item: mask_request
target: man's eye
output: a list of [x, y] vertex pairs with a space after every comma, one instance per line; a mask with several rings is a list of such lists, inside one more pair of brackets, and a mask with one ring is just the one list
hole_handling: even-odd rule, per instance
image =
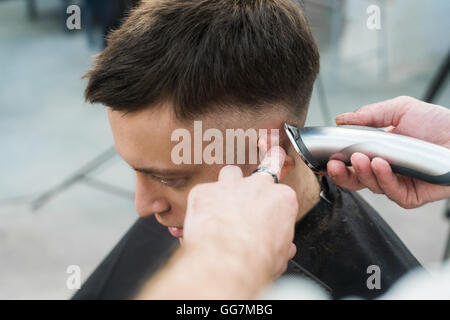
[[165, 178], [159, 177], [152, 175], [152, 178], [156, 180], [161, 183], [170, 187], [176, 188], [180, 188], [186, 185], [186, 179], [182, 178]]

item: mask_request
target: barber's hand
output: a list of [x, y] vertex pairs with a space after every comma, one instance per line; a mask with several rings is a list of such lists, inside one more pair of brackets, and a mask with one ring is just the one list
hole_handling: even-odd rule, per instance
[[[296, 193], [288, 186], [281, 184], [275, 184], [272, 176], [264, 173], [258, 173], [244, 178], [241, 169], [236, 166], [224, 166], [220, 172], [218, 182], [197, 185], [189, 192], [184, 229], [183, 247], [207, 246], [212, 242], [216, 251], [220, 250], [224, 259], [230, 258], [241, 264], [245, 268], [262, 271], [267, 279], [272, 279], [285, 271], [288, 260], [295, 255], [296, 249], [293, 243], [295, 221], [298, 209]], [[279, 147], [273, 147], [266, 155], [260, 166], [268, 168], [279, 177], [285, 158], [285, 151]]]
[[[359, 125], [377, 127], [387, 127], [387, 131], [412, 137], [450, 148], [450, 111], [444, 107], [423, 102], [413, 98], [404, 96], [365, 106], [353, 112], [339, 115], [336, 119], [337, 125]], [[428, 202], [444, 199], [450, 196], [450, 187], [446, 186], [433, 185], [422, 181], [393, 173], [387, 161], [377, 157], [371, 160], [366, 156], [360, 153], [354, 153], [351, 158], [352, 167], [347, 167], [343, 162], [336, 160], [328, 161], [327, 172], [333, 182], [345, 188], [353, 191], [368, 188], [375, 193], [383, 193], [402, 207], [407, 208], [413, 208], [418, 207]]]

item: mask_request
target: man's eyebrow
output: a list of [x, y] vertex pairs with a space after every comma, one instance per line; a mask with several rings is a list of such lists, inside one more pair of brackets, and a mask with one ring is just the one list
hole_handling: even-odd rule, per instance
[[147, 174], [163, 176], [179, 176], [186, 175], [192, 173], [193, 170], [185, 169], [187, 170], [179, 169], [168, 169], [148, 168], [139, 168], [131, 166], [135, 171], [140, 172]]

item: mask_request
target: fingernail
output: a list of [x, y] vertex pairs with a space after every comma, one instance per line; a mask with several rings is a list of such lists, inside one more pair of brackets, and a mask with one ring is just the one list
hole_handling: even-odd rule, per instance
[[350, 113], [344, 113], [339, 115], [338, 115], [335, 120], [337, 122], [343, 122], [345, 119]]
[[264, 134], [260, 136], [258, 142], [258, 146], [261, 150], [263, 153], [263, 154], [267, 152], [267, 135]]

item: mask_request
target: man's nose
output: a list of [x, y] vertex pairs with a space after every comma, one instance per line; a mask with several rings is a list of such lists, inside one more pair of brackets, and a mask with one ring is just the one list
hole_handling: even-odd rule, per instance
[[136, 180], [136, 185], [135, 206], [137, 213], [142, 217], [148, 217], [156, 213], [161, 213], [170, 210], [170, 205], [161, 189], [161, 186], [156, 185], [159, 182], [151, 181], [144, 179], [140, 179], [138, 176]]

